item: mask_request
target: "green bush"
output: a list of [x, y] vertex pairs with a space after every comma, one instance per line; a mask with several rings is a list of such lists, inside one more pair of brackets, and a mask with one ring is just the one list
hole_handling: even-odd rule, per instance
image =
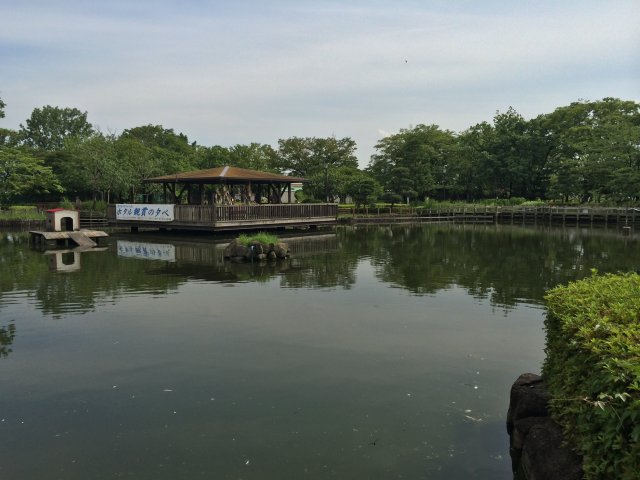
[[562, 425], [570, 445], [583, 455], [585, 475], [587, 479], [611, 479], [626, 480], [637, 479], [640, 471], [640, 274], [630, 273], [618, 275], [592, 276], [583, 280], [553, 289], [546, 296], [548, 312], [545, 322], [547, 338], [546, 355], [543, 372], [552, 396], [551, 408], [554, 419]]
[[81, 202], [80, 210], [88, 212], [91, 212], [95, 214], [102, 214], [106, 216], [107, 206], [107, 202], [101, 200], [97, 200], [94, 207], [94, 202], [91, 200]]
[[276, 235], [264, 232], [259, 232], [249, 235], [245, 234], [241, 234], [236, 240], [241, 244], [247, 246], [253, 241], [257, 241], [262, 244], [266, 245], [278, 243], [279, 239]]
[[75, 204], [71, 201], [65, 197], [63, 197], [59, 204], [61, 209], [62, 208], [63, 208], [67, 210], [75, 210]]

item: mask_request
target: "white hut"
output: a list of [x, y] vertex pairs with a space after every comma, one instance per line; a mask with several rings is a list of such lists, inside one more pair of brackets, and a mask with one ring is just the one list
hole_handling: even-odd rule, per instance
[[51, 232], [76, 231], [80, 229], [79, 212], [74, 210], [70, 210], [59, 208], [46, 210], [46, 231]]

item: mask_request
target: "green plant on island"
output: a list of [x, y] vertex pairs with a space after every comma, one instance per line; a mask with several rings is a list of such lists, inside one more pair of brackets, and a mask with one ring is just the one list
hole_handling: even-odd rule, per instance
[[278, 243], [279, 239], [276, 235], [265, 232], [259, 232], [252, 234], [242, 234], [237, 237], [237, 242], [243, 245], [247, 246], [254, 242], [258, 242], [265, 245], [274, 244]]
[[599, 276], [595, 274], [589, 278], [550, 290], [546, 297], [548, 313], [545, 323], [547, 335], [546, 357], [542, 371], [552, 396], [551, 407], [553, 418], [563, 427], [568, 442], [583, 458], [586, 479], [606, 479], [628, 480], [637, 479], [640, 471], [640, 275], [634, 273]]

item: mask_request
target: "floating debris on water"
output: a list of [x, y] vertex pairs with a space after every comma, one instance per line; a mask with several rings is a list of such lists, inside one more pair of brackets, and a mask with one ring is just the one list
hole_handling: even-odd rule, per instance
[[476, 423], [482, 422], [483, 420], [484, 419], [480, 418], [473, 417], [469, 415], [462, 415], [466, 418]]

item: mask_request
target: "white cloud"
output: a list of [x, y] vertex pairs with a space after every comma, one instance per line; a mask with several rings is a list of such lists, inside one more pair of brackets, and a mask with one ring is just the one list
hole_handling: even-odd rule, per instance
[[361, 164], [365, 165], [380, 134], [420, 123], [433, 123], [459, 131], [513, 105], [523, 115], [532, 116], [582, 98], [622, 97], [638, 100], [640, 8], [633, 2], [451, 2], [324, 2], [166, 2], [111, 2], [88, 8], [83, 2], [32, 3], [0, 6], [3, 28], [0, 32], [0, 94], [9, 107], [2, 126], [17, 127], [37, 105], [75, 106], [88, 111], [90, 120], [104, 128], [119, 130], [146, 123], [157, 123], [181, 131], [204, 145], [261, 142], [275, 143], [278, 138], [296, 135], [321, 136], [333, 134], [354, 137], [360, 148]]

